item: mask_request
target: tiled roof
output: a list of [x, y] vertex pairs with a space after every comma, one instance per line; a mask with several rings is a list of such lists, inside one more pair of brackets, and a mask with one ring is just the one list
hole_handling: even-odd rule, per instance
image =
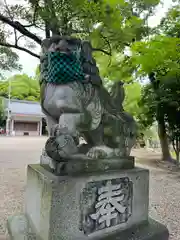
[[[40, 104], [37, 102], [28, 101], [12, 99], [10, 101], [10, 110], [12, 115], [19, 114], [25, 115], [42, 116], [43, 118], [44, 114], [42, 112]], [[4, 99], [4, 106], [6, 110], [8, 106], [8, 99]]]

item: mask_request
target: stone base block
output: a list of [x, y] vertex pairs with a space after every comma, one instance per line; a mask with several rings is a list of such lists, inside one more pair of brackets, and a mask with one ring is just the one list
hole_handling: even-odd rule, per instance
[[120, 170], [113, 172], [107, 172], [103, 174], [94, 173], [75, 176], [56, 176], [48, 171], [38, 164], [28, 166], [27, 179], [26, 199], [25, 204], [25, 213], [31, 225], [36, 233], [44, 240], [52, 240], [55, 236], [59, 236], [60, 240], [85, 239], [102, 236], [117, 230], [124, 230], [134, 225], [148, 220], [148, 205], [149, 183], [149, 174], [148, 170], [137, 168], [126, 170]]
[[116, 170], [116, 171], [124, 169], [130, 169], [134, 168], [134, 157], [130, 156], [131, 157], [123, 157], [108, 159], [91, 159], [87, 157], [87, 159], [83, 159], [84, 156], [80, 154], [75, 155], [73, 159], [71, 161], [63, 162], [58, 162], [52, 159], [46, 155], [44, 154], [45, 155], [41, 155], [40, 161], [40, 165], [44, 167], [47, 170], [58, 176], [67, 175], [77, 175], [85, 173], [87, 174], [90, 173], [100, 173], [108, 172]]
[[[121, 232], [117, 232], [113, 234], [105, 236], [102, 238], [93, 238], [93, 240], [168, 240], [169, 236], [169, 234], [167, 228], [163, 225], [151, 219], [150, 218], [148, 224], [144, 224], [137, 226], [135, 226], [127, 230]], [[10, 237], [11, 240], [43, 240], [35, 234], [32, 233], [32, 229], [31, 228], [28, 224], [27, 218], [23, 215], [18, 215], [20, 216], [15, 216], [8, 219], [8, 229]], [[61, 238], [57, 236], [52, 239], [55, 240], [61, 240]], [[72, 238], [72, 240], [82, 240], [85, 238]]]
[[21, 216], [12, 217], [8, 222], [9, 233], [14, 240], [28, 239], [49, 240], [112, 240], [136, 240], [141, 239], [164, 240], [169, 239], [161, 236], [167, 235], [167, 230], [161, 225], [153, 221], [149, 220], [148, 216], [149, 174], [148, 170], [137, 168], [126, 170], [120, 170], [101, 173], [87, 173], [70, 176], [56, 176], [38, 164], [28, 165], [26, 195], [25, 206], [25, 214]]
[[33, 234], [32, 228], [31, 228], [25, 215], [14, 215], [16, 216], [9, 217], [7, 223], [8, 232], [10, 237], [10, 240], [40, 240], [34, 232]]

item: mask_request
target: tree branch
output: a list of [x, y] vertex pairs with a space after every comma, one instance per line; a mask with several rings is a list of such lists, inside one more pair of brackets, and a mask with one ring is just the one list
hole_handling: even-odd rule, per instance
[[99, 51], [102, 52], [107, 55], [111, 56], [113, 55], [109, 52], [108, 52], [105, 50], [98, 48], [94, 48], [91, 50], [95, 51]]
[[[109, 48], [109, 52], [110, 50], [109, 55], [112, 56], [112, 50], [111, 45], [107, 37], [103, 35], [102, 31], [100, 31], [100, 35], [104, 40], [107, 44]], [[109, 64], [110, 66], [110, 63]]]
[[25, 25], [22, 25], [26, 28], [29, 28], [35, 26], [35, 27], [37, 26], [33, 23]]
[[[59, 29], [59, 25], [57, 24], [59, 24], [58, 19], [56, 15], [56, 13], [53, 2], [52, 0], [44, 0], [45, 6], [47, 10], [47, 12], [49, 16], [50, 18], [52, 18], [47, 20], [51, 20], [48, 24], [48, 28], [51, 30], [53, 35], [59, 35], [60, 33]], [[47, 25], [47, 21], [46, 20], [48, 19], [44, 19], [44, 20]]]
[[[4, 0], [4, 3], [8, 13], [11, 21], [13, 21], [14, 20], [12, 14], [11, 16], [11, 12], [9, 8], [6, 0]], [[17, 33], [15, 28], [12, 30], [14, 30], [15, 44], [16, 46], [18, 42], [17, 37]]]
[[6, 17], [1, 14], [0, 15], [0, 21], [1, 21], [9, 25], [20, 32], [21, 33], [26, 36], [30, 38], [40, 45], [41, 45], [41, 41], [42, 43], [41, 39], [34, 34], [27, 30], [22, 24], [17, 21], [13, 21]]
[[90, 32], [83, 30], [85, 31], [81, 30], [83, 31], [79, 30], [71, 29], [71, 33], [75, 33], [79, 34], [83, 33], [84, 34], [89, 34]]
[[36, 58], [40, 59], [40, 56], [36, 54], [25, 48], [21, 47], [17, 45], [7, 44], [9, 43], [4, 43], [0, 42], [0, 46], [2, 46], [6, 47], [13, 48], [23, 51], [31, 55], [32, 56], [36, 57]]
[[31, 23], [27, 25], [22, 25], [26, 28], [33, 27], [33, 26], [37, 27], [36, 24], [36, 17], [39, 5], [38, 6], [39, 1], [37, 1], [34, 7], [34, 10], [32, 23]]

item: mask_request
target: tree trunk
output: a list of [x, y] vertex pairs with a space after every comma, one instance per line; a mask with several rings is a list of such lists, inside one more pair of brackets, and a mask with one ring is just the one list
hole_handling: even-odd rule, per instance
[[179, 152], [180, 151], [176, 152], [176, 155], [177, 165], [179, 165]]
[[174, 149], [176, 156], [176, 162], [177, 160], [176, 164], [179, 165], [180, 149], [180, 146], [179, 137], [176, 137], [175, 142], [177, 144], [174, 144]]
[[54, 7], [53, 2], [52, 0], [44, 0], [44, 4], [46, 8], [48, 16], [48, 19], [45, 18], [44, 20], [46, 24], [46, 28], [48, 25], [48, 31], [51, 30], [53, 36], [54, 35], [59, 35], [60, 33], [59, 29], [59, 25], [57, 24], [59, 24], [58, 19], [56, 15], [56, 12]]
[[171, 155], [170, 154], [168, 140], [167, 136], [166, 131], [164, 120], [165, 119], [161, 120], [163, 119], [159, 120], [158, 121], [158, 133], [160, 141], [162, 152], [162, 160], [165, 161], [172, 161]]
[[50, 38], [50, 29], [48, 24], [46, 20], [45, 25], [45, 36], [46, 38]]
[[166, 128], [165, 124], [164, 115], [161, 109], [161, 107], [159, 103], [160, 101], [158, 91], [160, 86], [160, 82], [156, 77], [154, 72], [151, 72], [149, 75], [149, 79], [153, 87], [154, 91], [156, 94], [156, 99], [158, 103], [156, 109], [156, 117], [158, 124], [158, 133], [160, 141], [162, 152], [162, 160], [167, 161], [173, 161], [173, 159], [171, 157], [171, 155], [169, 149], [168, 138], [166, 132]]

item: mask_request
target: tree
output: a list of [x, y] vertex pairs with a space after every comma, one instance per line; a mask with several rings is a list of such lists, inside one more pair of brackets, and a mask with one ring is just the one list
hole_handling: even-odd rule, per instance
[[[162, 151], [162, 156], [164, 160], [171, 160], [168, 144], [168, 142], [165, 124], [164, 114], [161, 110], [160, 99], [160, 83], [163, 77], [168, 74], [172, 74], [175, 69], [176, 57], [175, 52], [169, 50], [169, 46], [167, 49], [167, 45], [174, 43], [174, 46], [176, 46], [176, 40], [174, 41], [166, 37], [162, 36], [158, 36], [146, 42], [140, 42], [135, 43], [132, 49], [133, 51], [133, 59], [134, 63], [138, 66], [138, 74], [144, 76], [149, 75], [150, 84], [150, 88], [151, 92], [147, 93], [152, 98], [148, 106], [151, 106], [152, 102], [156, 108], [150, 107], [148, 113], [148, 117], [150, 116], [149, 112], [153, 109], [154, 110], [153, 117], [155, 114], [158, 124], [158, 130]], [[150, 100], [146, 97], [145, 98], [146, 100]], [[154, 75], [156, 72], [156, 78]], [[149, 118], [152, 119], [152, 117]]]
[[18, 63], [19, 58], [18, 55], [9, 48], [5, 47], [0, 47], [0, 70], [1, 68], [0, 78], [3, 78], [3, 72], [9, 71], [13, 69], [18, 70], [22, 69], [21, 68], [21, 67]]
[[166, 127], [169, 139], [171, 142], [173, 146], [176, 155], [177, 163], [179, 164], [180, 143], [180, 104], [179, 100], [180, 96], [180, 79], [176, 75], [170, 79], [166, 77], [163, 82], [161, 86], [161, 106], [165, 119]]
[[165, 84], [163, 84], [167, 87], [165, 88], [166, 90], [165, 94], [167, 95], [166, 100], [163, 105], [164, 107], [164, 112], [166, 124], [166, 126], [170, 140], [172, 143], [176, 156], [177, 162], [179, 163], [180, 141], [180, 126], [179, 99], [179, 91], [180, 87], [179, 76], [179, 52], [180, 26], [179, 22], [180, 18], [180, 9], [179, 4], [177, 4], [169, 10], [166, 16], [162, 20], [159, 27], [159, 32], [162, 32], [167, 36], [176, 41], [175, 48], [176, 52], [173, 53], [173, 50], [171, 55], [177, 56], [177, 58], [173, 58], [173, 66], [170, 66], [171, 69], [172, 67], [172, 71], [167, 71]]
[[[0, 19], [1, 23], [0, 28], [0, 32], [1, 36], [0, 45], [4, 47], [15, 48], [26, 52], [39, 59], [39, 55], [33, 49], [35, 46], [40, 45], [43, 38], [58, 34], [67, 35], [74, 35], [92, 40], [95, 51], [100, 51], [111, 56], [113, 50], [121, 51], [125, 45], [130, 45], [134, 39], [138, 40], [147, 34], [148, 30], [146, 22], [148, 17], [159, 2], [159, 0], [126, 1], [124, 0], [119, 1], [93, 0], [69, 0], [65, 1], [61, 0], [46, 0], [42, 1], [38, 0], [29, 0], [24, 3], [26, 4], [8, 4], [7, 0], [3, 0], [0, 13]], [[10, 41], [10, 37], [14, 38], [14, 42]], [[8, 31], [5, 31], [5, 26]]]
[[4, 127], [5, 125], [5, 116], [4, 112], [3, 99], [4, 98], [0, 97], [0, 127]]
[[38, 82], [36, 79], [33, 79], [29, 77], [25, 74], [21, 74], [23, 75], [15, 75], [10, 79], [3, 81], [0, 82], [0, 96], [3, 97], [8, 98], [8, 93], [9, 81], [11, 85], [11, 98], [22, 100], [37, 101], [39, 101], [40, 97], [39, 83]]
[[3, 98], [8, 98], [9, 92], [9, 83], [11, 87], [11, 98], [21, 100], [35, 101], [39, 101], [40, 97], [40, 93], [39, 84], [37, 80], [38, 79], [33, 79], [29, 77], [25, 74], [19, 75], [20, 74], [16, 75], [15, 75], [9, 79], [2, 81], [0, 81], [0, 126], [4, 126], [5, 124], [5, 118], [3, 102]]
[[[143, 78], [149, 76], [150, 83], [142, 90], [142, 98], [139, 104], [139, 108], [140, 114], [138, 114], [137, 120], [142, 129], [152, 125], [152, 124], [156, 119], [158, 122], [158, 127], [160, 140], [162, 148], [163, 158], [165, 160], [171, 160], [170, 151], [169, 153], [167, 131], [169, 132], [167, 125], [167, 112], [163, 112], [161, 108], [162, 103], [161, 99], [162, 95], [162, 86], [160, 87], [163, 83], [165, 77], [170, 81], [174, 76], [179, 77], [179, 49], [179, 29], [180, 7], [171, 9], [156, 30], [156, 35], [149, 35], [149, 39], [145, 38], [141, 41], [135, 41], [131, 46], [131, 55], [127, 57], [117, 54], [115, 60], [107, 69], [104, 69], [104, 75], [115, 75], [120, 76], [129, 81], [133, 81], [134, 79]], [[172, 131], [172, 125], [174, 128], [177, 124], [171, 121], [171, 133]], [[169, 101], [172, 102], [172, 95]]]
[[139, 103], [141, 112], [143, 113], [139, 114], [141, 125], [145, 127], [151, 126], [153, 122], [157, 119], [158, 123], [159, 131], [159, 135], [162, 147], [163, 159], [166, 160], [169, 153], [168, 145], [169, 139], [173, 145], [177, 158], [179, 163], [180, 139], [180, 104], [179, 100], [180, 96], [180, 80], [179, 76], [175, 74], [173, 77], [172, 72], [170, 75], [166, 74], [165, 76], [161, 76], [161, 78], [159, 81], [158, 88], [155, 90], [151, 83], [147, 84], [142, 90], [142, 95], [141, 99]]
[[142, 87], [140, 99], [138, 103], [139, 108], [139, 112], [137, 120], [142, 130], [144, 130], [149, 128], [152, 126], [156, 119], [156, 108], [157, 104], [156, 100], [156, 96], [152, 88], [151, 84], [146, 84], [146, 85]]
[[[179, 164], [180, 158], [180, 122], [179, 120], [180, 116], [180, 112], [176, 110], [175, 109], [174, 114], [171, 108], [171, 117], [168, 117], [168, 130], [169, 138], [171, 142], [176, 155], [177, 164]], [[173, 118], [172, 116], [173, 113]]]
[[124, 109], [137, 119], [140, 111], [140, 108], [138, 104], [140, 100], [141, 96], [141, 87], [140, 83], [136, 82], [131, 84], [126, 84], [125, 87], [125, 91], [126, 95], [124, 103]]
[[158, 33], [162, 32], [166, 34], [166, 35], [171, 37], [180, 38], [180, 8], [179, 4], [176, 4], [176, 5], [171, 8], [170, 8], [165, 17], [161, 20], [160, 24], [156, 29], [156, 30]]
[[[180, 40], [178, 36], [178, 22], [180, 14], [179, 7], [169, 10], [166, 17], [162, 20], [160, 25], [156, 30], [156, 35], [149, 36], [149, 39], [144, 39], [144, 41], [137, 41], [133, 43], [131, 48], [132, 52], [132, 56], [130, 59], [132, 65], [137, 69], [136, 74], [138, 76], [145, 77], [149, 76], [149, 78], [151, 85], [149, 88], [151, 90], [149, 94], [152, 98], [149, 102], [151, 107], [153, 99], [155, 107], [151, 108], [146, 113], [150, 112], [153, 108], [155, 115], [153, 114], [156, 118], [158, 122], [159, 135], [162, 148], [163, 155], [163, 159], [171, 159], [170, 154], [168, 148], [168, 141], [166, 131], [165, 121], [165, 117], [161, 111], [160, 102], [160, 95], [159, 91], [161, 91], [160, 84], [164, 81], [164, 77], [170, 79], [175, 76], [179, 76], [180, 72], [179, 71], [180, 67], [179, 64], [180, 50], [179, 46]], [[150, 117], [150, 123], [152, 119], [149, 113], [147, 116]]]

